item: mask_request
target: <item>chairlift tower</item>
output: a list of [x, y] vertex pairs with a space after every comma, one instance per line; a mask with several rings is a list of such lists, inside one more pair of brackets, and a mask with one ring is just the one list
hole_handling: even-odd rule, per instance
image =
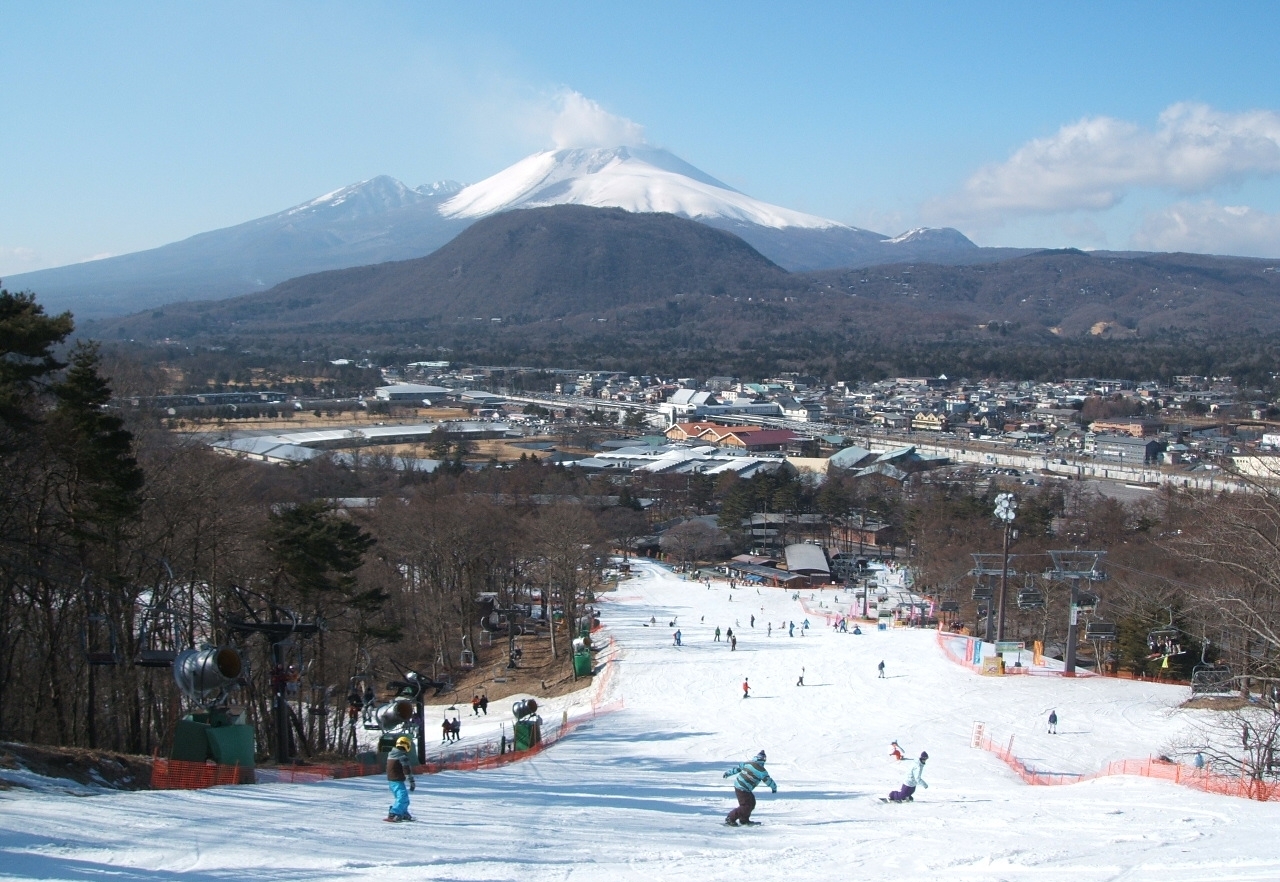
[[1107, 551], [1058, 550], [1048, 552], [1054, 565], [1046, 574], [1047, 578], [1069, 582], [1071, 591], [1070, 614], [1064, 663], [1064, 674], [1073, 675], [1075, 671], [1078, 617], [1081, 609], [1096, 608], [1098, 597], [1090, 592], [1080, 592], [1080, 582], [1085, 581], [1092, 583], [1104, 580], [1107, 576], [1098, 568]]
[[[1007, 555], [1007, 549], [1005, 554], [989, 553], [971, 553], [975, 565], [968, 573], [978, 581], [979, 585], [974, 591], [974, 600], [985, 600], [987, 607], [986, 628], [985, 641], [990, 642], [1003, 640], [1003, 623], [1004, 593], [1007, 583], [1008, 575], [1017, 573], [1009, 567], [1016, 559], [1016, 555]], [[996, 577], [1000, 579], [1000, 598], [996, 601]], [[992, 609], [993, 601], [998, 603], [998, 612]], [[996, 630], [996, 621], [999, 616], [999, 631]]]

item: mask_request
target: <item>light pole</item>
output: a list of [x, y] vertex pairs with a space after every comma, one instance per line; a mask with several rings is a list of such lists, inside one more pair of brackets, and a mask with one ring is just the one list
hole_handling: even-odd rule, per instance
[[998, 602], [996, 643], [1004, 641], [1005, 631], [1005, 609], [1008, 575], [1009, 548], [1013, 522], [1016, 516], [1017, 500], [1013, 493], [1001, 493], [996, 496], [995, 516], [1003, 522], [1003, 547], [1000, 592]]

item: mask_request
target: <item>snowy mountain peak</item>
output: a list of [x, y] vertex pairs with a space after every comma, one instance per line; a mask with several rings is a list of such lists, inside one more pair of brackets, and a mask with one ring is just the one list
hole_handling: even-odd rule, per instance
[[941, 246], [969, 248], [978, 248], [975, 244], [961, 233], [953, 228], [914, 228], [896, 237], [883, 240], [884, 244], [892, 245], [911, 244], [927, 244]]
[[441, 181], [415, 188], [411, 188], [394, 178], [383, 174], [330, 192], [286, 211], [284, 215], [303, 215], [338, 209], [351, 216], [364, 216], [419, 203], [431, 199], [438, 199], [460, 191], [464, 186], [454, 181]]
[[667, 151], [651, 147], [623, 146], [604, 148], [575, 148], [543, 151], [530, 156], [480, 182], [463, 189], [439, 208], [442, 215], [449, 218], [476, 218], [511, 209], [566, 204], [621, 208], [632, 212], [666, 212], [697, 220], [720, 219], [778, 229], [793, 227], [814, 229], [845, 228], [842, 224], [756, 200], [720, 182]]

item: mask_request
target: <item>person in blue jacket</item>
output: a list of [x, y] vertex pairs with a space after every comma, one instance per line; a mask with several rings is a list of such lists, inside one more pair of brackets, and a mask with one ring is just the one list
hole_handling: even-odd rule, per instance
[[724, 774], [725, 778], [734, 777], [733, 785], [738, 804], [727, 816], [724, 823], [729, 826], [746, 826], [758, 824], [749, 819], [756, 804], [756, 800], [753, 791], [761, 783], [768, 785], [773, 793], [777, 793], [777, 785], [765, 769], [766, 753], [762, 749], [751, 761], [735, 766]]

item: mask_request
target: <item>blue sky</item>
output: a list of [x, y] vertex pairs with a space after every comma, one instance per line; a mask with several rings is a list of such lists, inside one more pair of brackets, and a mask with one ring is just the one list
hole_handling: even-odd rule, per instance
[[915, 226], [955, 226], [983, 245], [1208, 251], [1280, 257], [1280, 3], [719, 2], [643, 3], [47, 3], [0, 1], [0, 276], [147, 248], [275, 212], [375, 174], [389, 174], [413, 186], [442, 179], [475, 182], [560, 139], [629, 130], [758, 199], [893, 235]]

